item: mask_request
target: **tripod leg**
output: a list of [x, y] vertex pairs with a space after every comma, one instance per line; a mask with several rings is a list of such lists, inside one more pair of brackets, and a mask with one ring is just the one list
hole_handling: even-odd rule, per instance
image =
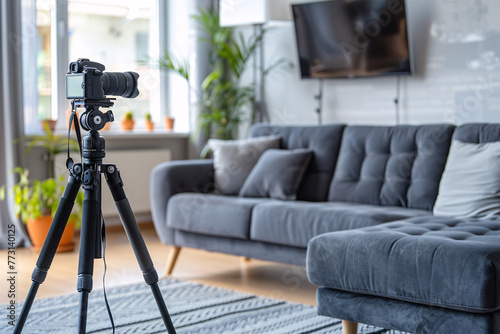
[[96, 255], [96, 237], [97, 225], [100, 220], [100, 174], [94, 172], [93, 168], [86, 171], [92, 176], [88, 178], [84, 178], [84, 184], [88, 185], [84, 189], [84, 198], [82, 214], [82, 221], [80, 241], [80, 247], [78, 273], [77, 289], [80, 293], [80, 307], [78, 327], [78, 333], [82, 334], [86, 334], [86, 329], [88, 305], [88, 299], [93, 287], [93, 281], [94, 259]]
[[160, 312], [165, 325], [169, 334], [175, 334], [176, 332], [172, 322], [165, 303], [158, 285], [158, 276], [135, 218], [127, 198], [123, 189], [123, 184], [119, 172], [114, 165], [103, 165], [103, 170], [121, 220], [142, 272], [146, 283], [150, 286]]
[[39, 287], [44, 281], [53, 259], [72, 210], [77, 195], [81, 184], [79, 180], [70, 174], [68, 182], [51, 225], [37, 261], [36, 265], [31, 277], [32, 283], [24, 304], [21, 313], [14, 330], [14, 334], [21, 333], [33, 302]]

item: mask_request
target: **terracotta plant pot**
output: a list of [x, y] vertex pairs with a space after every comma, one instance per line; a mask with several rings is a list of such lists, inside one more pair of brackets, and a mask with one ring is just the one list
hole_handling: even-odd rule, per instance
[[[42, 247], [52, 222], [52, 216], [42, 216], [38, 218], [33, 220], [29, 219], [26, 224], [27, 224], [27, 229], [32, 242], [31, 250], [37, 253], [39, 253]], [[73, 241], [74, 233], [74, 221], [69, 221], [64, 231], [59, 245], [56, 252], [68, 252], [74, 250], [75, 244]]]
[[122, 121], [121, 119], [121, 128], [122, 130], [126, 130], [128, 131], [133, 129], [136, 121], [132, 120], [123, 119]]
[[175, 119], [168, 116], [164, 117], [165, 129], [170, 131], [173, 130], [174, 124]]
[[46, 122], [48, 124], [51, 131], [54, 132], [55, 130], [57, 120], [56, 122], [56, 120], [44, 119], [45, 120], [41, 120], [40, 123], [43, 131], [44, 129], [45, 131], [45, 126]]
[[154, 129], [154, 122], [147, 120], [145, 120], [145, 125], [146, 129], [151, 131], [152, 130]]

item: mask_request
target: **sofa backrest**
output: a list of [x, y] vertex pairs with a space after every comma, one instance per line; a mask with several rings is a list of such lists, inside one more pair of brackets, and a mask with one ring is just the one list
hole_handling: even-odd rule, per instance
[[314, 201], [326, 201], [328, 196], [330, 182], [334, 173], [343, 133], [345, 125], [338, 124], [321, 126], [277, 126], [265, 124], [257, 124], [252, 127], [250, 134], [251, 137], [274, 135], [278, 135], [282, 137], [281, 144], [281, 149], [289, 149], [306, 148], [314, 151], [314, 155], [304, 176], [297, 193], [297, 200]]
[[350, 126], [345, 128], [343, 135], [342, 143], [334, 176], [330, 186], [328, 200], [388, 206], [399, 206], [418, 209], [432, 210], [439, 190], [439, 183], [445, 166], [454, 129], [454, 125], [444, 124], [437, 125], [407, 126], [386, 127], [382, 126]]
[[454, 133], [453, 138], [454, 139], [462, 142], [469, 143], [479, 144], [491, 142], [500, 141], [500, 124], [473, 123], [465, 124], [458, 127], [457, 128]]

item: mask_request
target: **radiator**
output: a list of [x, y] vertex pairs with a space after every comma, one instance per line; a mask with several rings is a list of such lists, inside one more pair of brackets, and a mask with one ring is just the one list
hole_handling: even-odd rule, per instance
[[[151, 221], [150, 195], [149, 188], [151, 171], [158, 164], [171, 160], [171, 155], [170, 150], [162, 149], [142, 149], [138, 150], [107, 150], [103, 163], [108, 164], [116, 164], [120, 172], [123, 181], [124, 189], [138, 222]], [[104, 177], [102, 174], [102, 209], [103, 215], [108, 225], [112, 225], [119, 224], [118, 215], [111, 195]], [[67, 179], [68, 172], [65, 168], [65, 164], [66, 156], [62, 154], [56, 157], [56, 174], [62, 174]], [[75, 161], [79, 160], [78, 155], [73, 154]]]

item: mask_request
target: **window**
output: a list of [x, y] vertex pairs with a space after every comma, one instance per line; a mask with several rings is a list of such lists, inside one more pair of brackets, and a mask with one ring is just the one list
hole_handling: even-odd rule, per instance
[[[110, 1], [68, 0], [69, 61], [75, 61], [79, 58], [85, 58], [105, 64], [107, 72], [114, 72], [133, 71], [140, 74], [139, 85], [140, 95], [134, 99], [117, 98], [115, 105], [112, 109], [116, 119], [119, 120], [126, 111], [132, 111], [137, 121], [142, 120], [146, 112], [152, 112], [154, 119], [160, 120], [159, 105], [159, 76], [158, 71], [150, 68], [146, 61], [151, 53], [149, 47], [149, 41], [153, 0], [131, 1]], [[111, 125], [113, 129], [118, 126], [117, 122]]]
[[[70, 0], [66, 1], [48, 0], [23, 1], [23, 65], [25, 133], [40, 132], [40, 119], [57, 119], [56, 128], [60, 130], [66, 129], [66, 110], [70, 107], [69, 100], [65, 100], [65, 82], [64, 78], [69, 62], [75, 61], [79, 58], [86, 58], [104, 64], [107, 72], [135, 71], [140, 74], [139, 83], [140, 95], [134, 99], [117, 98], [112, 109], [116, 119], [111, 130], [119, 129], [119, 118], [127, 111], [132, 111], [136, 120], [136, 128], [144, 128], [144, 116], [148, 111], [159, 128], [163, 127], [163, 118], [167, 112], [162, 112], [162, 105], [168, 105], [167, 96], [162, 91], [171, 92], [161, 85], [160, 71], [147, 63], [150, 56], [155, 59], [160, 51], [159, 46], [165, 44], [160, 42], [159, 20], [166, 20], [158, 9], [159, 0], [109, 0], [105, 1], [93, 0]], [[189, 131], [188, 117], [180, 117], [176, 122], [176, 131]]]

